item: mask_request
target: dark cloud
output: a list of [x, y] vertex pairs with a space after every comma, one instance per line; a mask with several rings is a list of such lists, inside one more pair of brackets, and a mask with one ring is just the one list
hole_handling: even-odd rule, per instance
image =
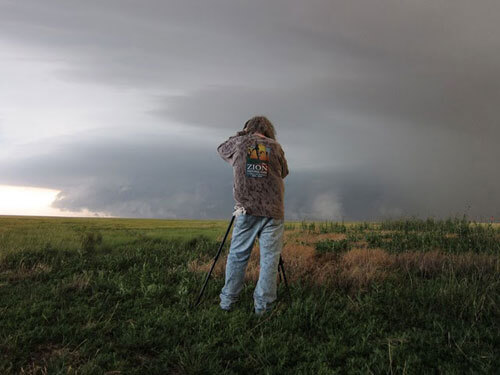
[[[232, 210], [232, 175], [230, 166], [219, 158], [215, 150], [216, 145], [192, 148], [183, 141], [156, 138], [127, 142], [117, 139], [102, 139], [95, 143], [68, 142], [52, 154], [17, 161], [0, 167], [3, 182], [11, 184], [27, 184], [55, 188], [62, 190], [53, 207], [75, 211], [85, 209], [126, 217], [203, 218], [226, 218]], [[371, 220], [387, 217], [398, 217], [402, 215], [441, 216], [466, 213], [476, 215], [495, 210], [498, 206], [493, 186], [483, 185], [472, 194], [459, 186], [450, 185], [446, 189], [422, 190], [420, 185], [413, 187], [389, 174], [384, 176], [377, 171], [357, 167], [344, 170], [293, 171], [286, 180], [286, 214], [289, 219], [320, 219]], [[488, 196], [489, 202], [483, 200], [482, 192]], [[416, 170], [415, 182], [420, 178]]]
[[44, 152], [44, 156], [27, 159], [20, 157], [8, 166], [0, 164], [1, 182], [29, 184], [62, 189], [57, 207], [72, 209], [84, 208], [125, 216], [197, 217], [224, 217], [231, 207], [231, 175], [214, 153], [216, 143], [238, 130], [251, 115], [267, 114], [276, 126], [292, 170], [287, 182], [287, 217], [367, 219], [401, 215], [442, 216], [466, 213], [479, 217], [498, 216], [500, 176], [496, 163], [500, 158], [497, 106], [500, 96], [500, 28], [497, 18], [500, 8], [497, 1], [466, 1], [404, 2], [388, 0], [373, 2], [331, 1], [256, 1], [241, 3], [226, 1], [88, 1], [0, 2], [2, 38], [55, 51], [67, 61], [67, 68], [57, 73], [58, 79], [98, 83], [141, 90], [155, 109], [143, 109], [154, 118], [182, 124], [194, 130], [196, 141], [158, 143], [154, 135], [138, 141], [133, 135], [117, 144], [115, 139], [103, 138], [94, 143], [88, 139]]
[[21, 160], [8, 166], [0, 165], [1, 174], [6, 184], [28, 184], [61, 189], [54, 207], [76, 211], [86, 208], [115, 215], [147, 217], [211, 217], [219, 213], [222, 207], [230, 207], [231, 202], [226, 196], [226, 201], [215, 200], [209, 196], [215, 191], [225, 191], [231, 197], [231, 170], [217, 164], [218, 160], [215, 149], [191, 149], [171, 139], [162, 140], [156, 139], [125, 141], [117, 139], [101, 139], [95, 143], [69, 142], [59, 147], [59, 151], [47, 155]]

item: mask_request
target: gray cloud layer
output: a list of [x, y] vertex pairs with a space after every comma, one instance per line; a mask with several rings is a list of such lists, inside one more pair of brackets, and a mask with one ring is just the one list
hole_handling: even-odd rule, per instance
[[57, 207], [71, 209], [87, 208], [122, 216], [197, 217], [225, 217], [231, 208], [231, 172], [214, 154], [217, 144], [242, 126], [246, 119], [256, 113], [266, 114], [275, 122], [292, 171], [287, 181], [287, 218], [375, 219], [393, 215], [444, 216], [465, 213], [482, 218], [500, 215], [500, 173], [498, 168], [500, 131], [497, 106], [500, 96], [500, 27], [497, 21], [500, 5], [497, 1], [370, 2], [334, 1], [257, 1], [236, 3], [229, 1], [27, 1], [22, 2], [0, 1], [0, 18], [4, 39], [57, 51], [70, 67], [58, 73], [58, 79], [79, 82], [99, 82], [110, 86], [140, 89], [157, 109], [144, 109], [156, 121], [181, 123], [194, 131], [196, 139], [179, 142], [152, 134], [141, 139], [121, 137], [83, 138], [65, 143], [35, 158], [0, 164], [0, 182], [29, 184], [63, 189]]

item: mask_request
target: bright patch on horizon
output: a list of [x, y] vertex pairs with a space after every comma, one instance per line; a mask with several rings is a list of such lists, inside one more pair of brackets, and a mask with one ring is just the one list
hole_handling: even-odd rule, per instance
[[86, 209], [78, 212], [64, 211], [50, 206], [55, 200], [59, 190], [22, 186], [0, 185], [0, 215], [24, 215], [47, 216], [70, 216], [74, 217], [78, 216], [83, 217], [106, 216], [101, 213], [92, 212]]

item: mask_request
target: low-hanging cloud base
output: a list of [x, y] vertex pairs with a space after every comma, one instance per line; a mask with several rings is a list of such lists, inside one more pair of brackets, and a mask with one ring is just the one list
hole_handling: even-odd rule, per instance
[[442, 217], [467, 215], [480, 221], [500, 217], [500, 161], [498, 109], [500, 98], [500, 2], [457, 0], [424, 2], [324, 0], [230, 1], [99, 1], [27, 0], [0, 2], [2, 84], [0, 90], [0, 184], [35, 186], [61, 190], [52, 207], [73, 211], [86, 210], [127, 217], [198, 218], [228, 218], [233, 206], [231, 168], [217, 157], [216, 146], [238, 130], [251, 115], [265, 114], [274, 122], [289, 163], [290, 175], [286, 179], [286, 219], [371, 220], [399, 216]]

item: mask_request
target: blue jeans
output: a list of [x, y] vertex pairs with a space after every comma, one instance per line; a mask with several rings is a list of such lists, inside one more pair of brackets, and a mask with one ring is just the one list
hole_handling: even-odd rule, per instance
[[225, 276], [225, 284], [220, 295], [220, 307], [228, 311], [236, 300], [243, 287], [245, 272], [256, 237], [259, 236], [260, 256], [260, 269], [259, 278], [254, 293], [254, 305], [256, 313], [262, 313], [271, 310], [273, 303], [277, 297], [277, 277], [279, 260], [283, 244], [284, 220], [243, 214], [236, 217], [229, 253], [227, 260]]

